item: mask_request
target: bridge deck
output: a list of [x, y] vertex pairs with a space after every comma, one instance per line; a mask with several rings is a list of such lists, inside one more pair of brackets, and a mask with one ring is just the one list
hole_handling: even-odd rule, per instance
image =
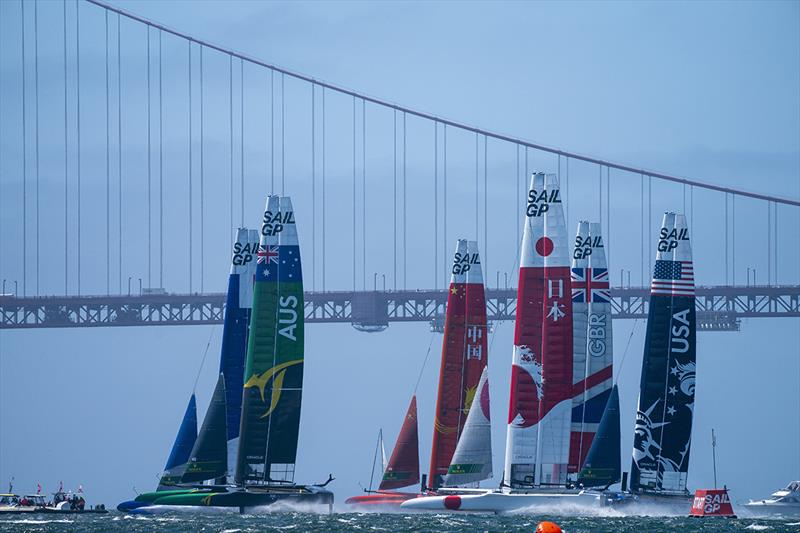
[[[0, 296], [0, 329], [215, 324], [222, 322], [225, 299], [223, 292], [202, 294], [181, 294], [114, 296], [57, 296], [18, 298], [11, 296]], [[366, 291], [306, 292], [305, 316], [308, 323], [348, 323], [363, 331], [380, 331], [393, 322], [430, 322], [433, 329], [439, 326], [447, 298], [445, 290], [421, 290], [417, 291]], [[700, 330], [739, 330], [739, 319], [747, 317], [800, 317], [800, 286], [767, 286], [735, 287], [697, 287], [697, 307]], [[649, 298], [649, 288], [612, 288], [613, 319], [646, 318]], [[513, 320], [516, 309], [516, 288], [503, 289], [487, 289], [487, 310], [489, 321]]]

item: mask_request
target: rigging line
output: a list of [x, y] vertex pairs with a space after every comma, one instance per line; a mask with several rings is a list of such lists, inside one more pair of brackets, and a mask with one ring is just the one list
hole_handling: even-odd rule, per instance
[[393, 280], [394, 290], [397, 291], [397, 112], [395, 109], [393, 112], [393, 196], [392, 194], [393, 202]]
[[192, 390], [194, 395], [203, 368], [214, 334], [217, 328], [216, 326], [212, 326], [210, 334], [202, 357], [200, 366], [196, 375], [196, 378]]
[[570, 202], [569, 197], [569, 166], [570, 158], [566, 156], [565, 165], [565, 213], [567, 225], [569, 226], [569, 206]]
[[187, 108], [188, 122], [188, 203], [187, 207], [189, 232], [187, 240], [188, 242], [188, 279], [189, 293], [192, 294], [192, 275], [193, 253], [193, 233], [192, 228], [193, 216], [192, 209], [193, 187], [193, 127], [192, 106], [193, 102], [192, 77], [192, 43], [188, 42], [188, 106]]
[[603, 174], [602, 172], [603, 168], [601, 164], [598, 168], [599, 172], [598, 191], [598, 208], [599, 222], [601, 229], [603, 222], [603, 186], [602, 188], [603, 180]]
[[69, 226], [68, 222], [69, 218], [69, 207], [68, 203], [69, 195], [69, 183], [68, 136], [68, 75], [67, 52], [67, 15], [66, 10], [67, 1], [63, 0], [63, 64], [64, 68], [63, 72], [64, 76], [64, 294], [68, 296], [69, 266]]
[[322, 89], [322, 107], [321, 111], [322, 115], [322, 173], [321, 177], [322, 185], [322, 235], [322, 291], [325, 292], [326, 284], [326, 195], [326, 140], [325, 95], [326, 91], [324, 87]]
[[117, 119], [118, 123], [117, 134], [118, 160], [118, 264], [119, 286], [119, 293], [122, 294], [123, 279], [122, 268], [122, 183], [122, 146], [121, 95], [122, 91], [121, 76], [121, 18], [118, 14], [117, 21], [117, 86], [118, 91], [117, 108]]
[[159, 287], [163, 288], [163, 256], [164, 252], [163, 239], [164, 224], [163, 209], [163, 197], [164, 193], [163, 178], [163, 70], [162, 47], [162, 36], [163, 32], [159, 32], [159, 128]]
[[22, 196], [23, 202], [22, 206], [23, 216], [23, 238], [22, 242], [23, 248], [23, 252], [22, 256], [23, 262], [23, 296], [27, 296], [27, 188], [27, 155], [26, 100], [26, 88], [25, 49], [25, 5], [24, 0], [20, 0], [21, 10], [21, 30], [22, 74], [21, 78], [22, 86], [21, 96], [22, 100], [22, 146], [23, 156], [22, 160], [23, 164]]
[[[647, 257], [647, 272], [648, 274], [652, 272], [653, 261], [652, 254], [652, 240], [651, 242], [652, 230], [652, 177], [648, 175], [648, 187], [647, 232], [648, 238], [646, 239], [648, 248]], [[647, 282], [644, 279], [643, 285]]]
[[313, 83], [311, 86], [311, 166], [312, 204], [312, 290], [315, 290], [316, 274], [316, 179], [316, 132], [315, 128], [316, 120], [316, 87]]
[[244, 108], [244, 98], [245, 94], [244, 87], [244, 62], [240, 60], [240, 161], [240, 227], [244, 228], [245, 180], [245, 154], [244, 145], [245, 141], [244, 134], [245, 129], [244, 126], [245, 119]]
[[429, 358], [432, 346], [433, 341], [436, 333], [432, 331], [430, 338], [429, 343], [424, 360], [417, 379], [414, 389], [414, 395], [416, 395], [417, 391], [423, 375], [427, 362]]
[[352, 166], [353, 170], [352, 181], [352, 191], [353, 195], [352, 204], [352, 226], [353, 250], [352, 265], [353, 291], [356, 292], [356, 277], [357, 273], [356, 258], [357, 253], [356, 208], [357, 201], [356, 152], [357, 133], [356, 132], [357, 127], [356, 122], [356, 99], [354, 95], [352, 99], [352, 116], [353, 120], [352, 124], [353, 134]]
[[406, 124], [406, 115], [404, 112], [403, 117], [403, 285], [404, 291], [407, 287], [407, 174], [406, 139], [407, 135]]
[[607, 254], [608, 261], [607, 265], [611, 265], [611, 205], [610, 184], [610, 167], [606, 167], [607, 172], [606, 179], [606, 210], [607, 228], [605, 245]]
[[38, 0], [34, 0], [34, 43], [35, 77], [34, 81], [35, 95], [35, 177], [36, 181], [35, 190], [35, 214], [36, 218], [35, 231], [37, 245], [35, 246], [36, 256], [36, 295], [38, 296], [40, 292], [40, 247], [38, 244], [40, 242], [40, 160], [39, 111], [39, 65], [38, 42]]
[[434, 205], [434, 284], [434, 288], [438, 289], [438, 234], [438, 122], [434, 122]]
[[80, 56], [79, 5], [78, 0], [76, 0], [76, 78], [77, 122], [77, 218], [78, 222], [77, 227], [77, 294], [81, 294], [81, 213], [81, 123], [80, 104], [81, 100], [80, 95]]
[[620, 374], [621, 374], [625, 359], [629, 349], [633, 337], [636, 331], [639, 322], [639, 318], [635, 319], [635, 320], [621, 358], [620, 363], [616, 369], [616, 377], [614, 377], [612, 381], [613, 385], [617, 385]]
[[152, 287], [151, 276], [151, 257], [152, 219], [151, 170], [152, 172], [151, 157], [152, 148], [151, 145], [151, 75], [150, 26], [147, 29], [147, 124], [147, 199], [148, 203], [147, 212], [147, 237], [148, 247], [147, 254], [148, 272], [147, 277], [148, 287]]
[[369, 485], [367, 491], [368, 492], [372, 492], [372, 487], [374, 479], [374, 472], [377, 461], [377, 457], [380, 445], [381, 433], [379, 429], [379, 435], [378, 439], [376, 443], [371, 472]]
[[731, 281], [734, 286], [736, 285], [736, 276], [735, 261], [736, 257], [735, 252], [735, 232], [736, 226], [735, 203], [736, 195], [732, 193], [731, 198]]
[[204, 48], [200, 45], [199, 83], [200, 93], [200, 293], [204, 292], [204, 229], [205, 223], [204, 216], [204, 84], [203, 69], [204, 63], [203, 59], [204, 53]]
[[106, 119], [106, 286], [106, 294], [110, 295], [110, 191], [110, 100], [109, 77], [109, 52], [108, 29], [108, 11], [105, 11], [105, 61]]

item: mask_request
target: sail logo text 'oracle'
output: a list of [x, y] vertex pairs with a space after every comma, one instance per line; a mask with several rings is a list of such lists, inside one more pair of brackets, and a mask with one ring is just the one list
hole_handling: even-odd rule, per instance
[[454, 256], [452, 271], [454, 275], [464, 274], [471, 269], [471, 265], [480, 264], [479, 254], [475, 253], [471, 254], [467, 253], [462, 254], [457, 251]]
[[528, 195], [526, 213], [528, 217], [538, 217], [544, 215], [549, 209], [549, 204], [554, 203], [561, 203], [560, 192], [558, 189], [550, 191], [543, 190], [538, 192], [534, 189], [530, 189]]
[[265, 236], [273, 236], [278, 234], [283, 231], [284, 226], [287, 224], [294, 224], [295, 222], [293, 214], [293, 211], [283, 212], [278, 211], [274, 213], [269, 210], [265, 211], [261, 228], [261, 234]]
[[588, 340], [587, 347], [589, 354], [593, 357], [600, 357], [606, 354], [606, 315], [590, 313], [588, 319]]
[[671, 339], [670, 350], [674, 353], [685, 353], [689, 351], [690, 346], [688, 338], [690, 331], [690, 324], [688, 319], [689, 309], [687, 308], [672, 315], [673, 320], [681, 323], [681, 325], [671, 325]]
[[243, 244], [239, 242], [234, 243], [233, 251], [232, 264], [238, 266], [248, 264], [257, 252], [258, 243], [247, 243]]
[[298, 315], [296, 310], [298, 303], [297, 297], [293, 296], [288, 296], [279, 298], [278, 320], [279, 326], [278, 333], [283, 336], [293, 341], [296, 341], [295, 329], [297, 328], [297, 321]]
[[659, 236], [659, 240], [657, 249], [661, 252], [667, 252], [676, 249], [680, 240], [689, 241], [688, 228], [684, 228], [668, 230], [667, 228], [661, 228]]

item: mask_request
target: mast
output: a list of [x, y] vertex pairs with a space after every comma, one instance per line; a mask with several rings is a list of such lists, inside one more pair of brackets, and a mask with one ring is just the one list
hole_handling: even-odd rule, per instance
[[684, 215], [665, 213], [660, 231], [653, 276], [634, 438], [631, 484], [631, 491], [685, 493], [688, 472], [695, 389], [696, 361], [696, 326], [694, 276], [689, 232]]
[[232, 251], [224, 320], [219, 370], [225, 377], [225, 398], [227, 418], [227, 474], [233, 475], [236, 465], [240, 428], [244, 367], [247, 348], [248, 329], [253, 300], [253, 284], [258, 246], [258, 231], [240, 227], [236, 233], [236, 237]]
[[454, 452], [465, 423], [470, 406], [487, 359], [485, 298], [480, 260], [476, 242], [458, 239], [454, 255], [445, 318], [442, 356], [436, 406], [429, 480], [432, 488], [441, 487], [442, 479], [447, 473]]
[[298, 437], [303, 373], [303, 295], [301, 263], [293, 210], [289, 197], [269, 196], [265, 210], [261, 230], [245, 369], [240, 438], [235, 483], [284, 481], [290, 483], [293, 479]]
[[576, 235], [572, 271], [573, 331], [574, 346], [573, 385], [574, 390], [569, 472], [578, 472], [583, 466], [610, 396], [613, 382], [613, 348], [609, 278], [600, 223], [581, 222]]
[[504, 484], [514, 488], [566, 483], [573, 389], [572, 354], [572, 312], [569, 249], [557, 176], [536, 173], [532, 177], [527, 199], [521, 254], [513, 355]]
[[[420, 478], [417, 413], [416, 396], [413, 395], [407, 411], [393, 451], [385, 470], [378, 491], [389, 490], [418, 484]], [[380, 445], [382, 446], [382, 439]]]

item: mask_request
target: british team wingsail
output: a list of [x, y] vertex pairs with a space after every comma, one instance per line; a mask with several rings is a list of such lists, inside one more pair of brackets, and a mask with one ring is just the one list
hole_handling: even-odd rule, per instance
[[[226, 340], [223, 344], [222, 372], [199, 438], [192, 453], [198, 466], [191, 472], [187, 466], [184, 482], [221, 477], [229, 473], [229, 447], [238, 438], [234, 485], [184, 485], [167, 493], [147, 493], [117, 507], [125, 511], [152, 505], [209, 506], [251, 508], [269, 505], [279, 501], [325, 505], [332, 509], [333, 494], [319, 485], [298, 485], [293, 482], [299, 432], [304, 352], [304, 331], [302, 270], [293, 208], [289, 197], [270, 196], [265, 209], [257, 251], [250, 245], [245, 246], [238, 238], [234, 249], [233, 265], [238, 266], [253, 264], [255, 268], [238, 273], [241, 279], [229, 283], [228, 301], [250, 297], [252, 303], [247, 330], [247, 312], [226, 314]], [[231, 395], [239, 396], [230, 402], [240, 413], [238, 431], [230, 432], [231, 414], [225, 407]], [[232, 384], [226, 387], [225, 368], [231, 373]], [[204, 431], [210, 444], [200, 446]], [[252, 287], [241, 287], [248, 284], [254, 279]], [[241, 334], [249, 330], [247, 338]]]

